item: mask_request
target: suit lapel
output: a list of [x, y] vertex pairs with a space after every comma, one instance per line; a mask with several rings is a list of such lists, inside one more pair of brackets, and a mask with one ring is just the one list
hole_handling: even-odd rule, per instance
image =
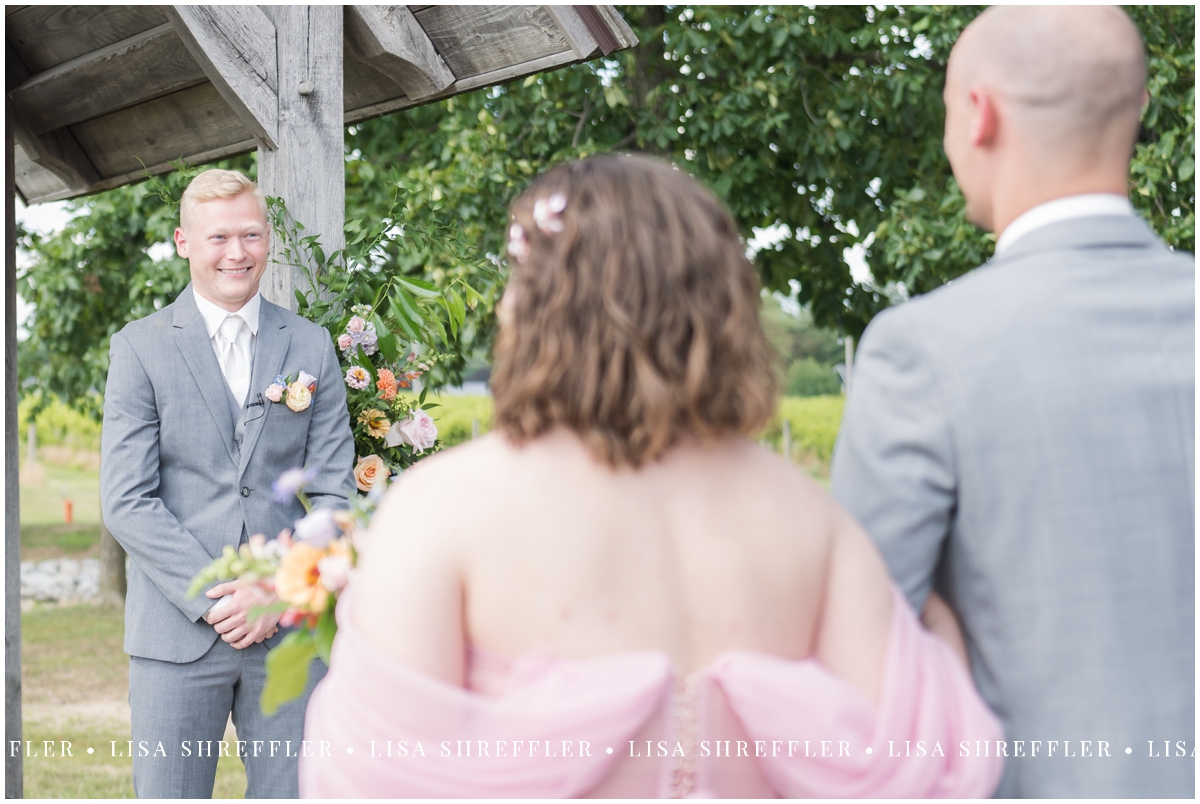
[[286, 324], [277, 307], [264, 299], [261, 303], [259, 329], [256, 337], [255, 356], [250, 388], [247, 401], [250, 405], [239, 463], [239, 476], [245, 471], [268, 416], [272, 415], [276, 405], [265, 399], [262, 393], [282, 371], [290, 344], [290, 336]]
[[233, 422], [230, 411], [227, 384], [218, 364], [206, 326], [192, 295], [193, 291], [190, 283], [176, 300], [173, 322], [176, 345], [189, 369], [203, 399], [221, 436], [222, 442], [232, 461], [237, 465], [238, 459], [233, 443]]

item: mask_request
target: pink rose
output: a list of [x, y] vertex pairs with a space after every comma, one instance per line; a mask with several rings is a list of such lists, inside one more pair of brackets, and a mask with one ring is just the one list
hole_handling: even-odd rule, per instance
[[365, 329], [366, 323], [362, 317], [356, 315], [350, 319], [347, 325], [347, 333], [357, 333], [361, 332]]
[[399, 431], [399, 437], [402, 443], [408, 443], [419, 453], [432, 447], [437, 440], [438, 432], [435, 424], [431, 417], [422, 410], [414, 410], [411, 415], [392, 428]]
[[318, 560], [317, 567], [322, 585], [330, 592], [339, 593], [346, 585], [351, 567], [350, 559], [347, 555], [339, 554], [332, 554]]
[[279, 384], [272, 384], [264, 392], [265, 397], [270, 401], [274, 403], [281, 401], [285, 387]]
[[349, 350], [353, 344], [351, 336], [344, 333], [338, 337], [337, 342], [339, 349], [344, 352]]

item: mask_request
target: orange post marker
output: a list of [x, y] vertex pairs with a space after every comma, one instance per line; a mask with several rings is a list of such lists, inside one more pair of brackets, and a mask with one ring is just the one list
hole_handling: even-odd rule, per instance
[[64, 519], [66, 524], [72, 524], [73, 518], [73, 502], [69, 499], [64, 499]]

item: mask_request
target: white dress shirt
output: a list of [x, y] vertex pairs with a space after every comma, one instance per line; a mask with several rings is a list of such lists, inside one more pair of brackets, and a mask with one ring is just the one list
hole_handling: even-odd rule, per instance
[[1136, 214], [1129, 200], [1121, 195], [1105, 193], [1092, 193], [1064, 197], [1041, 204], [1027, 211], [1011, 222], [998, 238], [995, 249], [995, 256], [999, 256], [1019, 239], [1035, 230], [1051, 224], [1070, 219], [1100, 215], [1131, 216]]
[[[200, 313], [204, 320], [213, 350], [224, 375], [225, 367], [222, 363], [223, 358], [221, 350], [222, 345], [218, 336], [218, 332], [222, 324], [231, 313], [206, 299], [193, 288], [195, 300]], [[248, 366], [254, 340], [257, 334], [262, 296], [257, 292], [235, 313], [247, 323], [239, 335], [236, 347], [246, 361]]]

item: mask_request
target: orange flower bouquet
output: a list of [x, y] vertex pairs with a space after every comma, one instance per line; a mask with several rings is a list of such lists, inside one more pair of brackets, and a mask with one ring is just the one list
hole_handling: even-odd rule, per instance
[[309, 664], [318, 658], [328, 664], [337, 627], [335, 617], [337, 600], [357, 559], [353, 541], [355, 530], [364, 529], [385, 486], [380, 482], [366, 497], [356, 495], [349, 510], [314, 509], [302, 490], [315, 474], [308, 470], [296, 469], [286, 471], [271, 487], [277, 502], [285, 502], [295, 495], [306, 508], [306, 516], [296, 522], [294, 531], [286, 529], [269, 542], [263, 534], [256, 534], [238, 548], [226, 546], [222, 554], [194, 578], [187, 594], [193, 598], [213, 583], [234, 580], [255, 584], [278, 597], [274, 604], [249, 611], [251, 619], [278, 612], [280, 627], [294, 629], [266, 656], [266, 679], [260, 703], [263, 713], [273, 715], [279, 706], [302, 695], [307, 682]]

